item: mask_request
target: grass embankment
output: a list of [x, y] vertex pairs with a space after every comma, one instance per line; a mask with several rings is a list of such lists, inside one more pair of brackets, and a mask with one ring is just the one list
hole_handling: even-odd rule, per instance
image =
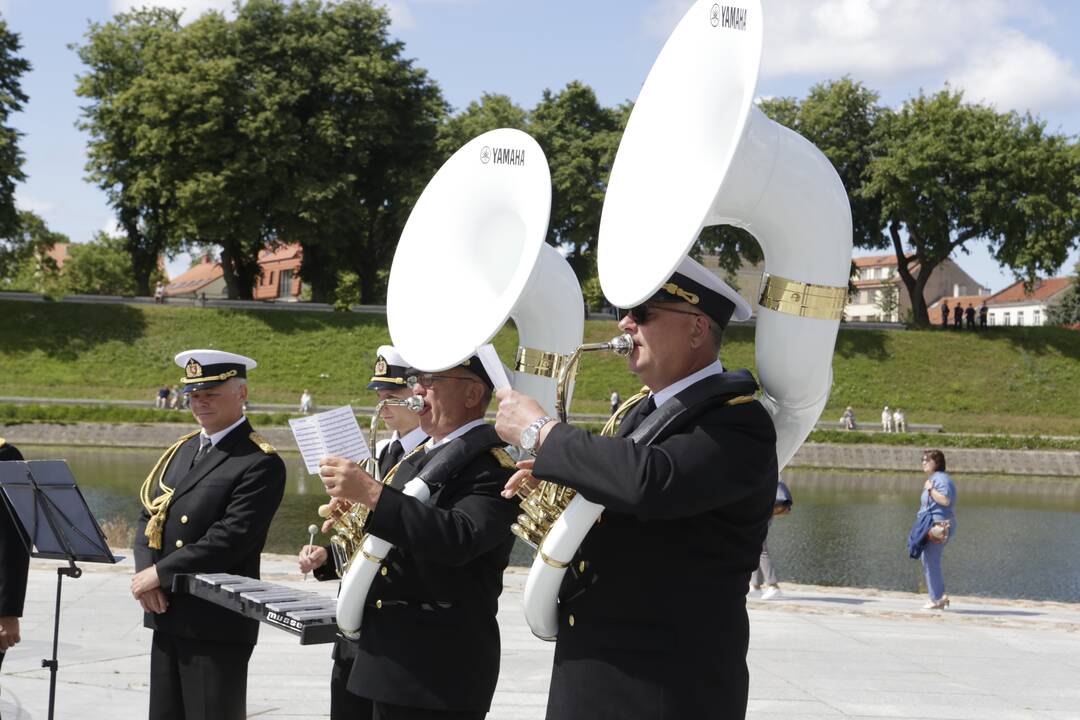
[[[216, 347], [252, 356], [260, 362], [249, 378], [254, 402], [296, 403], [303, 388], [310, 390], [319, 406], [372, 404], [365, 386], [377, 346], [390, 342], [384, 317], [344, 313], [240, 310], [0, 301], [0, 395], [146, 400], [149, 405], [158, 386], [177, 383], [182, 371], [171, 362], [175, 352], [192, 347]], [[980, 432], [1016, 435], [1080, 435], [1080, 332], [1056, 328], [1012, 328], [985, 332], [840, 330], [834, 361], [834, 387], [823, 420], [836, 421], [845, 405], [853, 405], [860, 426], [876, 425], [883, 405], [903, 407], [909, 423], [939, 423], [948, 432]], [[621, 359], [596, 352], [583, 358], [575, 392], [575, 412], [605, 412], [612, 387], [625, 398], [639, 387]], [[727, 331], [722, 357], [727, 368], [754, 367], [754, 328], [734, 327]], [[507, 327], [493, 341], [506, 362], [512, 363], [517, 332]], [[585, 341], [601, 341], [617, 333], [614, 322], [589, 321]], [[899, 442], [874, 434], [873, 441]]]

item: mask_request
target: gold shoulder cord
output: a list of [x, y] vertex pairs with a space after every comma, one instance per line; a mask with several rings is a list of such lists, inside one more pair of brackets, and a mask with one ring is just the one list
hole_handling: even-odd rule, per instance
[[[183, 436], [178, 440], [163, 453], [142, 484], [140, 491], [140, 499], [144, 509], [151, 515], [143, 534], [148, 540], [148, 546], [152, 549], [161, 549], [162, 543], [163, 527], [174, 490], [164, 483], [164, 476], [171, 461], [183, 443], [202, 432], [197, 430]], [[153, 493], [156, 475], [156, 484], [161, 488], [161, 494], [154, 498]]]
[[510, 455], [501, 447], [495, 447], [490, 450], [491, 455], [498, 461], [501, 467], [508, 469], [516, 469], [516, 464]]
[[650, 391], [647, 386], [643, 386], [639, 392], [632, 396], [622, 403], [606, 422], [601, 431], [600, 436], [613, 437], [617, 429], [626, 413], [641, 401], [648, 397]]
[[258, 433], [252, 430], [248, 438], [254, 443], [266, 454], [271, 455], [276, 454], [276, 448]]
[[382, 485], [389, 485], [402, 463], [416, 454], [424, 450], [426, 443], [422, 443], [405, 455], [388, 472], [386, 476], [382, 478]]

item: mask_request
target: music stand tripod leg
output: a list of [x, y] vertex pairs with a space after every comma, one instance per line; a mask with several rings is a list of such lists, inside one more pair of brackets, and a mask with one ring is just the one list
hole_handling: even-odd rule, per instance
[[57, 585], [54, 612], [54, 627], [51, 659], [42, 659], [42, 666], [50, 669], [50, 682], [48, 716], [49, 720], [53, 720], [55, 704], [55, 695], [58, 666], [58, 661], [57, 657], [62, 586], [62, 580], [65, 575], [78, 579], [83, 571], [75, 564], [73, 560], [69, 559], [69, 567], [57, 567]]

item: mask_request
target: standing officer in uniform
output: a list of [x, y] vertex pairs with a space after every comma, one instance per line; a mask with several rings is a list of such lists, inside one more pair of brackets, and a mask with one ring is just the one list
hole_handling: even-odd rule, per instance
[[[514, 467], [493, 427], [482, 420], [491, 398], [493, 384], [475, 356], [462, 365], [437, 373], [416, 373], [409, 379], [414, 393], [425, 399], [419, 425], [431, 439], [402, 461], [389, 487], [375, 482], [354, 463], [338, 458], [324, 458], [320, 473], [330, 495], [362, 503], [373, 510], [366, 525], [371, 534], [394, 544], [368, 593], [349, 690], [372, 701], [372, 712], [364, 720], [481, 719], [488, 712], [498, 676], [501, 641], [496, 616], [503, 575], [514, 539], [509, 529], [517, 514], [517, 503], [499, 496]], [[423, 503], [398, 489], [420, 476], [432, 490], [430, 499]]]
[[618, 324], [635, 341], [628, 368], [647, 385], [613, 437], [601, 437], [547, 417], [534, 399], [510, 389], [502, 390], [496, 427], [501, 437], [536, 453], [535, 461], [525, 461], [504, 492], [508, 498], [530, 474], [570, 487], [606, 509], [573, 558], [559, 593], [559, 624], [547, 718], [744, 718], [749, 677], [745, 661], [749, 632], [744, 600], [750, 574], [757, 566], [777, 490], [776, 434], [767, 410], [752, 397], [758, 386], [748, 371], [725, 372], [717, 358], [723, 329], [730, 318], [747, 319], [751, 308], [736, 292], [689, 258], [651, 299], [627, 312]]
[[154, 631], [151, 652], [150, 719], [232, 720], [246, 716], [247, 664], [257, 638], [258, 622], [190, 595], [171, 595], [174, 575], [185, 573], [230, 573], [259, 578], [260, 557], [272, 519], [283, 496], [287, 470], [273, 448], [254, 431], [242, 411], [248, 395], [246, 373], [257, 365], [253, 359], [215, 350], [189, 350], [176, 355], [175, 362], [186, 371], [183, 381], [193, 415], [203, 430], [187, 434], [165, 452], [143, 484], [141, 498], [144, 508], [136, 531], [135, 550], [136, 571], [130, 590], [145, 610], [144, 625]]
[[[5, 652], [20, 641], [20, 620], [23, 610], [27, 584], [29, 556], [18, 529], [9, 512], [10, 508], [0, 491], [0, 666], [2, 666]], [[0, 461], [20, 461], [24, 458], [17, 448], [0, 437]]]
[[[419, 416], [403, 407], [390, 405], [383, 407], [380, 418], [394, 432], [389, 440], [381, 442], [376, 452], [381, 476], [385, 478], [404, 456], [428, 439], [427, 435], [419, 426]], [[371, 714], [371, 702], [348, 692], [347, 683], [357, 651], [356, 644], [339, 634], [336, 639], [333, 654], [334, 664], [331, 681], [331, 720], [350, 720]], [[378, 348], [377, 359], [367, 389], [376, 391], [379, 401], [393, 398], [404, 399], [413, 393], [407, 386], [407, 365], [393, 346], [385, 345]], [[338, 579], [335, 563], [331, 560], [329, 546], [306, 545], [301, 551], [299, 561], [300, 572], [312, 571], [318, 581]]]

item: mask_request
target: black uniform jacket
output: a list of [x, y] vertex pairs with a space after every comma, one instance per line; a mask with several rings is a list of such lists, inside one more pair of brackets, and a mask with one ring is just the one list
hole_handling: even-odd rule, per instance
[[[517, 501], [503, 499], [499, 493], [514, 470], [503, 466], [490, 451], [504, 445], [490, 425], [483, 425], [430, 452], [421, 451], [404, 459], [391, 486], [385, 489], [368, 521], [370, 533], [394, 544], [368, 593], [356, 658], [347, 688], [354, 694], [381, 702], [419, 708], [454, 710], [488, 710], [499, 671], [500, 639], [496, 616], [503, 575], [514, 539], [509, 529], [518, 512]], [[431, 500], [424, 504], [397, 489], [419, 474], [433, 487]]]
[[[605, 505], [605, 513], [589, 532], [569, 568], [560, 591], [559, 627], [547, 718], [743, 718], [748, 679], [745, 660], [749, 636], [744, 600], [750, 574], [757, 566], [777, 488], [776, 436], [770, 417], [758, 401], [724, 404], [734, 398], [752, 394], [758, 387], [747, 370], [706, 377], [669, 400], [689, 407], [640, 444], [626, 437], [638, 426], [644, 401], [626, 415], [616, 438], [603, 438], [563, 423], [551, 428], [534, 465], [535, 476], [577, 489], [586, 499]], [[669, 415], [678, 405], [664, 404], [653, 415]]]
[[[10, 508], [0, 492], [0, 617], [22, 617], [27, 584], [29, 556], [14, 520], [9, 513]], [[0, 440], [0, 461], [20, 461], [24, 458], [15, 447]]]
[[174, 575], [185, 573], [229, 573], [259, 578], [260, 556], [271, 521], [284, 494], [286, 467], [279, 456], [265, 452], [250, 437], [253, 429], [246, 420], [222, 439], [192, 468], [191, 463], [200, 444], [198, 435], [183, 443], [166, 470], [165, 483], [175, 489], [163, 530], [162, 550], [149, 549], [144, 531], [149, 515], [143, 510], [135, 535], [135, 558], [137, 571], [154, 564], [170, 603], [165, 614], [144, 614], [144, 626], [182, 637], [228, 643], [255, 644], [259, 622], [189, 595], [170, 594]]
[[[333, 558], [333, 550], [329, 544], [323, 547], [327, 554], [327, 562], [313, 570], [313, 576], [320, 581], [327, 581], [339, 579], [335, 562]], [[336, 660], [353, 660], [356, 655], [356, 647], [355, 642], [345, 637], [340, 632], [336, 637], [332, 657]], [[396, 464], [391, 457], [389, 451], [390, 443], [386, 442], [376, 449], [376, 453], [378, 460], [380, 475], [385, 478]]]

